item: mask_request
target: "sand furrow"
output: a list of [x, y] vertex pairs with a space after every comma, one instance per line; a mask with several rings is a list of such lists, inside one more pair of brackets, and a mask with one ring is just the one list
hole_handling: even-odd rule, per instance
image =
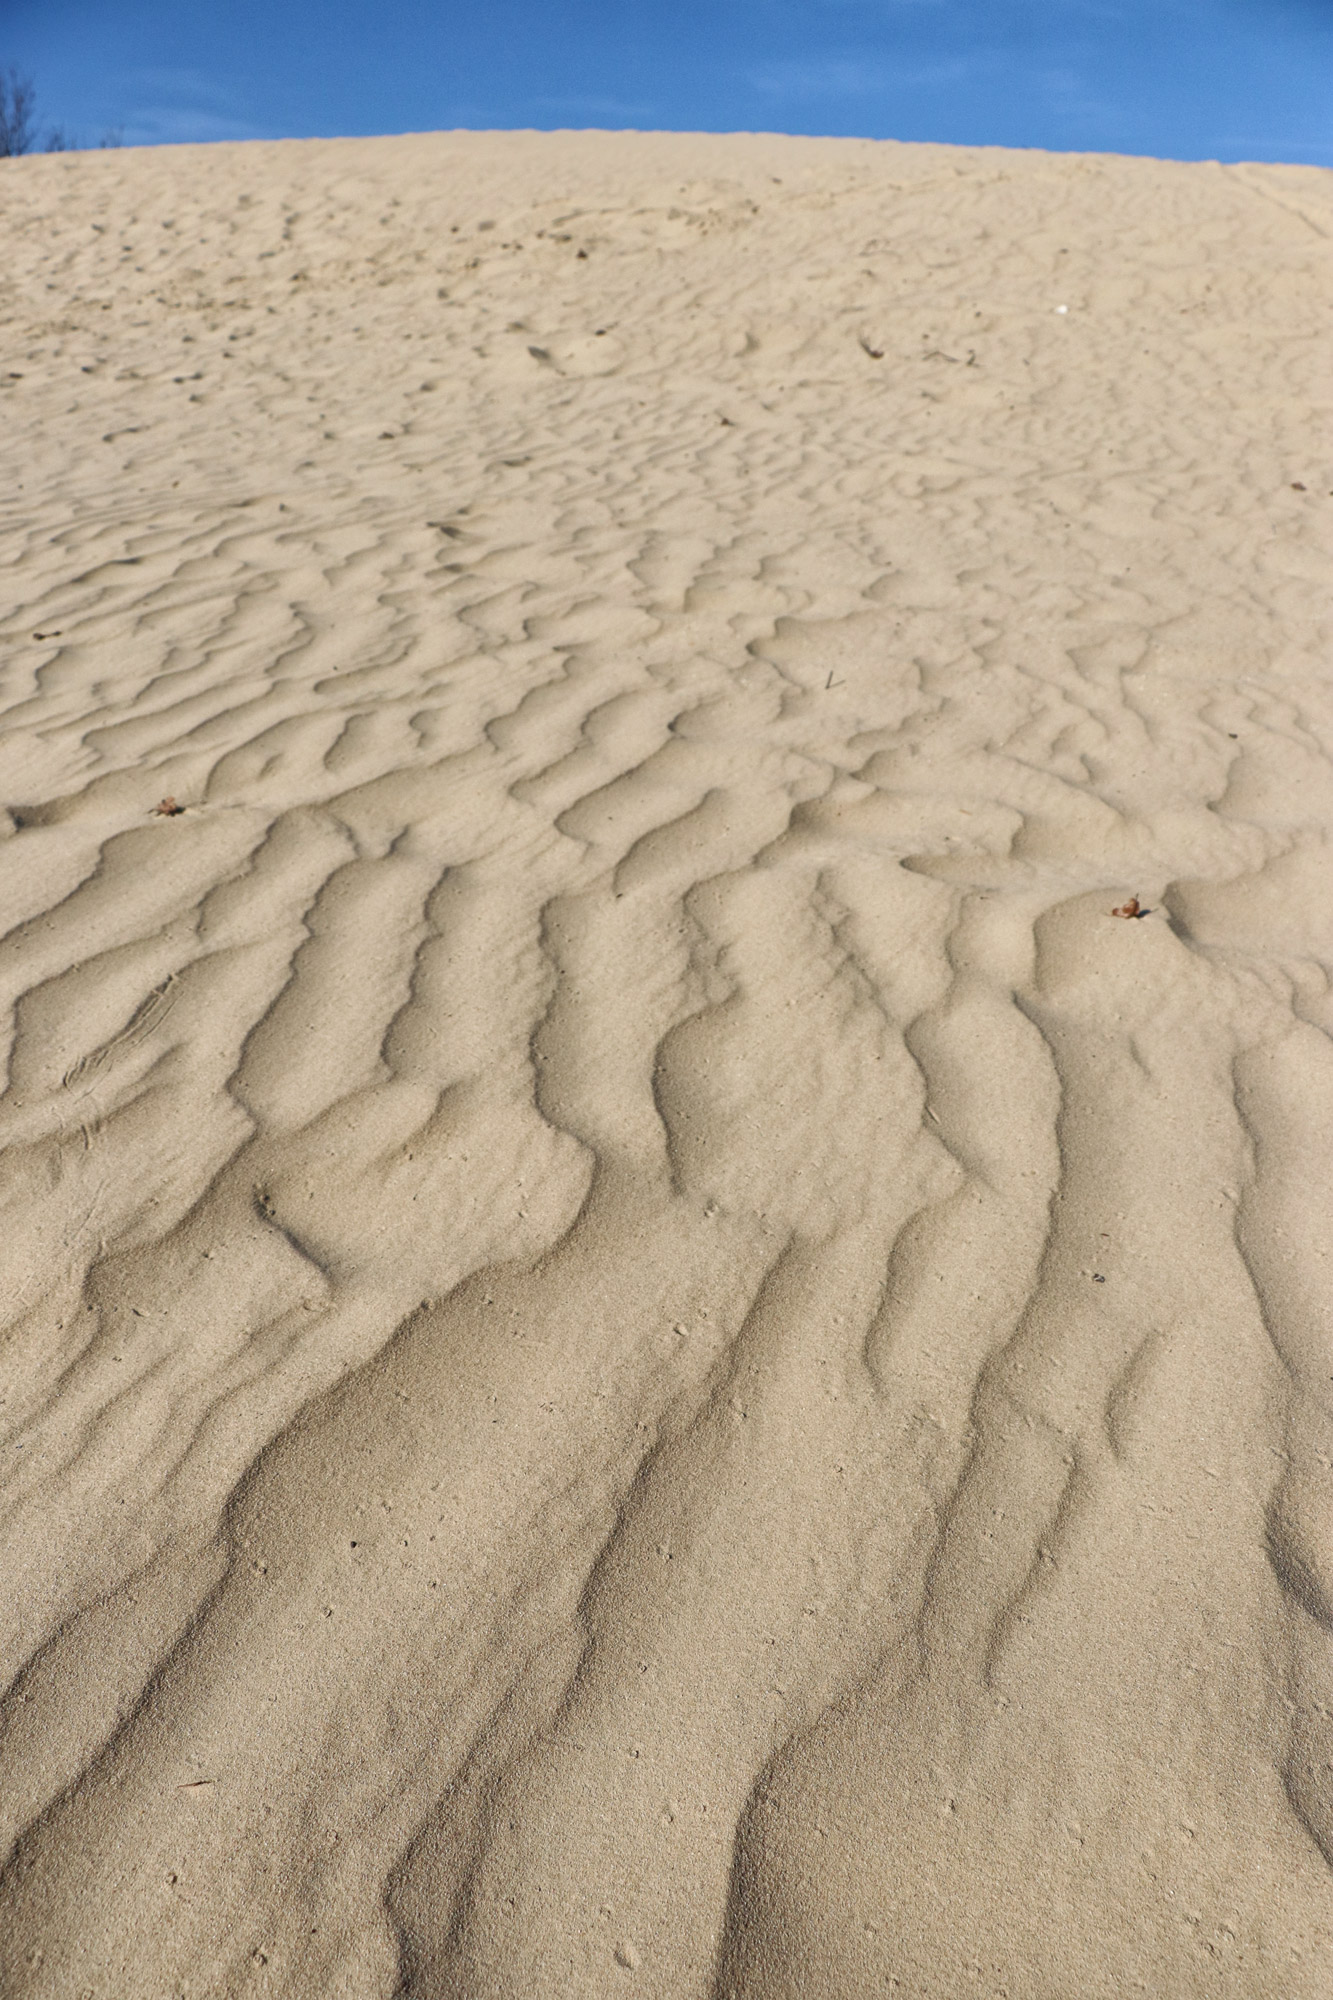
[[909, 1994], [1323, 1996], [1333, 1969], [1333, 1414], [1328, 1312], [1333, 718], [1325, 660], [1333, 455], [1318, 428], [1333, 198], [1318, 172], [766, 138], [462, 134], [7, 162], [5, 432], [20, 472], [0, 502], [0, 1019], [0, 1494], [4, 1992], [471, 2000], [644, 1992], [686, 2000]]

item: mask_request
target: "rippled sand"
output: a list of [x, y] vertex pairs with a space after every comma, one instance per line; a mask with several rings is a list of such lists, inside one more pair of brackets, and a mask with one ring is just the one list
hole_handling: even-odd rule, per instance
[[3, 1022], [3, 1761], [6, 2000], [274, 1995], [415, 2000], [940, 2000], [1325, 1999], [1333, 1988], [1333, 702], [1328, 646], [1333, 178], [1323, 172], [792, 139], [510, 134], [185, 149], [3, 163]]

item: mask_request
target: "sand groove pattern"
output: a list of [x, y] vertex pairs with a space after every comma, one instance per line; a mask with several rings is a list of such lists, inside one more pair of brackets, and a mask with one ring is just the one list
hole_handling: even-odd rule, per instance
[[448, 135], [5, 162], [5, 542], [0, 664], [0, 956], [6, 1073], [0, 1099], [1, 1990], [24, 2000], [276, 1995], [379, 2000], [822, 2000], [822, 1996], [1319, 1996], [1333, 1988], [1333, 707], [1326, 653], [1333, 447], [1314, 430], [1330, 303], [1327, 174], [778, 139]]

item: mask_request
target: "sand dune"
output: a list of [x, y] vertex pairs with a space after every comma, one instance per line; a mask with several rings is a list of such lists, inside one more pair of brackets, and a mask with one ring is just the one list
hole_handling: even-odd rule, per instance
[[171, 150], [4, 163], [3, 1021], [3, 1902], [0, 1989], [25, 2000], [262, 1994], [456, 2000], [1245, 1997], [1315, 2000], [1333, 1991], [1333, 694], [1326, 654], [1333, 449], [1327, 430], [1333, 179], [1313, 171], [788, 139], [506, 134]]

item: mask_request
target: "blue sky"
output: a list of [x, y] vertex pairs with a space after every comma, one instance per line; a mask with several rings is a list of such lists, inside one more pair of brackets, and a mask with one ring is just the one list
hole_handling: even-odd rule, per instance
[[1289, 160], [1333, 165], [1333, 0], [211, 0], [0, 0], [0, 63], [16, 62], [36, 77], [41, 115], [89, 144], [118, 126], [128, 143], [473, 128], [592, 126], [804, 132], [1209, 158]]

